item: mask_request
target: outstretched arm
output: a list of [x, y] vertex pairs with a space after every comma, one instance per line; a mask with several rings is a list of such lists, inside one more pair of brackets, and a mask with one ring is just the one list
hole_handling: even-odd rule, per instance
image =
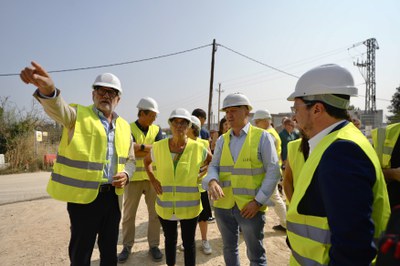
[[37, 87], [38, 88], [40, 93], [46, 96], [50, 96], [54, 95], [55, 90], [55, 86], [53, 80], [44, 68], [36, 62], [32, 61], [32, 63], [31, 61], [32, 67], [27, 67], [22, 70], [20, 74], [20, 77], [23, 82], [27, 84], [31, 84]]
[[[76, 118], [76, 109], [70, 106], [64, 101], [60, 95], [60, 91], [56, 89], [53, 81], [50, 76], [47, 72], [42, 66], [37, 63], [33, 61], [31, 67], [27, 67], [22, 70], [20, 74], [20, 77], [23, 82], [27, 84], [32, 84], [38, 88], [33, 95], [40, 103], [43, 107], [45, 112], [54, 120], [69, 129], [73, 129], [75, 124]], [[72, 137], [72, 130], [70, 133], [70, 137]]]

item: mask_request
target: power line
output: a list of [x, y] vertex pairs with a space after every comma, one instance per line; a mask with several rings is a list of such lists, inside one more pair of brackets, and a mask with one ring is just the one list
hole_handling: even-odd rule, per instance
[[[64, 72], [79, 71], [92, 69], [96, 69], [110, 67], [118, 66], [136, 63], [153, 60], [169, 57], [198, 50], [212, 45], [213, 44], [208, 44], [206, 45], [205, 45], [182, 51], [153, 57], [136, 60], [124, 62], [94, 66], [82, 67], [69, 69], [53, 70], [47, 72], [50, 73], [57, 73]], [[18, 76], [21, 74], [17, 73], [8, 73], [6, 74], [0, 74], [0, 77], [11, 76]]]
[[[321, 60], [322, 58], [329, 57], [342, 53], [349, 50], [349, 45], [346, 46], [325, 52], [315, 55], [311, 57], [304, 58], [295, 62], [280, 66], [279, 68], [283, 68], [287, 70], [297, 68], [300, 66], [308, 64], [315, 61]], [[256, 73], [235, 78], [232, 78], [228, 80], [220, 81], [220, 82], [225, 84], [225, 88], [227, 88], [225, 83], [232, 83], [232, 85], [228, 85], [228, 89], [230, 90], [230, 87], [235, 86], [239, 86], [238, 83], [243, 85], [248, 83], [247, 81], [243, 81], [235, 82], [235, 81], [243, 79], [249, 79], [251, 80], [251, 84], [257, 84], [254, 80], [253, 76], [258, 75], [257, 79], [262, 79], [262, 80], [258, 82], [259, 83], [263, 83], [271, 79], [266, 77], [265, 76], [265, 71], [261, 71]], [[342, 61], [348, 57], [340, 59], [334, 60], [337, 61]]]
[[272, 66], [259, 61], [243, 54], [225, 46], [221, 44], [218, 44], [218, 46], [222, 47], [230, 51], [239, 55], [252, 61], [267, 67], [272, 69], [274, 70], [282, 73], [293, 77], [298, 79], [299, 77], [295, 75], [282, 70]]

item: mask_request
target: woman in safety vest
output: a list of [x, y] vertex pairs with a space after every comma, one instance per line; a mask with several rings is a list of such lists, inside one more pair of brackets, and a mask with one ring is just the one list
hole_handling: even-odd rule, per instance
[[[156, 211], [158, 215], [164, 232], [166, 261], [167, 265], [176, 265], [177, 223], [180, 222], [184, 251], [184, 257], [185, 265], [195, 265], [195, 232], [197, 224], [198, 216], [202, 209], [199, 190], [198, 188], [200, 167], [203, 165], [208, 165], [212, 158], [211, 153], [202, 144], [187, 137], [188, 130], [191, 125], [191, 116], [189, 112], [182, 108], [178, 108], [171, 113], [168, 121], [172, 132], [172, 137], [154, 143], [150, 154], [147, 155], [144, 160], [144, 166], [151, 182], [157, 194], [156, 205]], [[157, 169], [156, 177], [152, 169], [152, 163], [154, 163]]]
[[[201, 201], [203, 209], [200, 214], [198, 220], [199, 227], [201, 232], [202, 244], [201, 248], [204, 254], [209, 255], [213, 252], [209, 242], [207, 238], [208, 221], [212, 216], [211, 208], [209, 200], [207, 191], [201, 188], [201, 182], [199, 185], [199, 189], [201, 193]], [[208, 140], [202, 139], [200, 137], [201, 122], [197, 117], [192, 115], [191, 118], [192, 125], [188, 132], [187, 136], [192, 139], [202, 144], [207, 149], [211, 152], [210, 148], [210, 144]], [[200, 169], [202, 173], [201, 176], [202, 178], [206, 174], [205, 170], [209, 167], [206, 165]]]

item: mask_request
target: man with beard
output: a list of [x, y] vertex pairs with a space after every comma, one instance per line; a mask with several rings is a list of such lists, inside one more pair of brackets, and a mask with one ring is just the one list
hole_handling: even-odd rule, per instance
[[347, 69], [334, 64], [328, 64], [311, 69], [301, 76], [296, 84], [295, 91], [288, 97], [288, 101], [294, 101], [292, 111], [299, 127], [309, 139], [309, 155], [300, 171], [287, 214], [287, 232], [292, 251], [290, 265], [370, 265], [377, 253], [376, 241], [384, 230], [390, 214], [389, 202], [384, 178], [378, 158], [369, 142], [359, 129], [349, 122], [347, 109], [350, 101], [350, 96], [357, 95], [357, 89], [354, 85], [353, 77]]
[[37, 62], [32, 62], [32, 67], [26, 67], [20, 74], [22, 81], [37, 87], [34, 96], [40, 103], [49, 116], [64, 127], [56, 161], [46, 191], [55, 199], [67, 202], [67, 207], [71, 225], [71, 236], [69, 246], [69, 254], [71, 265], [89, 265], [96, 238], [100, 253], [100, 265], [117, 265], [117, 244], [121, 214], [120, 210], [123, 191], [135, 169], [135, 158], [133, 148], [133, 143], [129, 124], [114, 112], [122, 93], [121, 83], [117, 77], [110, 73], [105, 73], [98, 76], [93, 84], [92, 97], [94, 104], [89, 106], [74, 104], [69, 105], [65, 103], [49, 74]]

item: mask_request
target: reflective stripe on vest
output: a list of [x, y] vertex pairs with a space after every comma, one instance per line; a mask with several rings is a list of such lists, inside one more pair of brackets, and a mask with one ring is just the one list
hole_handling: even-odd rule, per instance
[[[154, 125], [153, 124], [149, 126], [146, 135], [144, 135], [143, 131], [139, 128], [135, 122], [134, 122], [130, 124], [132, 135], [134, 136], [136, 144], [144, 144], [151, 145], [154, 143], [158, 133], [160, 129], [158, 126]], [[136, 160], [136, 166], [135, 171], [133, 175], [130, 179], [130, 181], [134, 181], [149, 180], [149, 178], [146, 172], [144, 167], [143, 158], [137, 157]], [[153, 171], [156, 171], [156, 169], [153, 165]]]
[[199, 192], [198, 187], [191, 187], [175, 186], [162, 186], [163, 193], [164, 192], [177, 192], [188, 193], [192, 193]]
[[186, 207], [195, 207], [200, 205], [200, 200], [184, 201], [163, 201], [159, 198], [156, 199], [158, 205], [164, 208], [168, 208], [179, 207], [177, 208]]
[[[230, 209], [236, 204], [239, 209], [243, 209], [245, 205], [253, 199], [261, 186], [265, 173], [263, 166], [263, 162], [258, 159], [258, 149], [262, 134], [264, 133], [264, 130], [250, 125], [244, 142], [236, 162], [233, 162], [229, 145], [231, 129], [223, 135], [224, 141], [222, 149], [219, 170], [219, 182], [223, 190], [225, 197], [218, 200], [214, 201], [214, 207], [226, 209]], [[259, 210], [265, 211], [266, 207], [264, 206]]]
[[119, 158], [118, 159], [118, 163], [121, 164], [126, 164], [126, 163], [128, 159], [129, 158], [125, 158], [121, 157]]
[[92, 170], [103, 170], [104, 164], [101, 163], [89, 162], [74, 160], [70, 159], [60, 155], [57, 155], [56, 162], [67, 166], [72, 167], [83, 169]]
[[[298, 264], [298, 265], [305, 266], [323, 266], [328, 264], [321, 264], [316, 261], [313, 260], [305, 257], [300, 256], [299, 254], [292, 250], [292, 255], [295, 259]], [[295, 261], [294, 263], [293, 258], [291, 258], [290, 261], [290, 265], [294, 265]]]
[[234, 168], [234, 166], [221, 166], [219, 167], [220, 173], [228, 173], [232, 175], [243, 175], [252, 176], [262, 174], [266, 173], [265, 172], [264, 167], [252, 169], [242, 168]]
[[224, 181], [220, 182], [221, 189], [222, 188], [223, 188], [231, 186], [231, 181], [229, 180]]
[[[98, 116], [93, 110], [93, 105], [87, 107], [79, 105], [71, 105], [76, 107], [76, 119], [75, 126], [73, 130], [74, 134], [70, 140], [70, 129], [63, 128], [62, 138], [59, 146], [57, 158], [47, 187], [47, 191], [51, 197], [62, 201], [85, 204], [93, 201], [97, 196], [100, 184], [108, 181], [103, 176], [103, 169], [106, 162], [107, 142], [107, 137], [103, 126]], [[121, 172], [124, 168], [125, 163], [128, 157], [129, 149], [131, 142], [130, 128], [128, 123], [119, 116], [115, 122], [116, 126], [115, 131], [115, 153], [117, 157], [116, 171]], [[116, 189], [115, 192], [119, 195], [123, 193], [123, 189]]]
[[72, 178], [64, 176], [54, 173], [51, 174], [53, 181], [66, 185], [79, 188], [98, 189], [99, 186], [99, 182], [95, 181], [87, 181], [79, 180]]
[[204, 146], [200, 143], [188, 138], [186, 146], [183, 151], [175, 168], [171, 157], [169, 146], [169, 139], [163, 139], [153, 144], [153, 150], [154, 160], [157, 166], [157, 172], [156, 177], [161, 184], [163, 192], [161, 195], [157, 195], [156, 205], [155, 206], [157, 214], [162, 218], [168, 220], [174, 215], [179, 219], [192, 219], [199, 215], [202, 209], [200, 198], [200, 193], [198, 187], [198, 175], [200, 167], [204, 160]]
[[296, 234], [320, 243], [323, 244], [328, 245], [326, 244], [331, 244], [330, 240], [331, 236], [331, 234], [330, 230], [325, 230], [321, 228], [316, 227], [303, 224], [295, 223], [288, 221], [287, 224], [287, 229], [291, 231], [296, 232]]
[[259, 190], [254, 189], [238, 188], [233, 188], [232, 191], [233, 189], [233, 194], [236, 195], [245, 195], [255, 197], [258, 191]]
[[390, 214], [390, 210], [385, 181], [383, 175], [378, 159], [369, 142], [361, 132], [352, 123], [348, 123], [346, 126], [325, 136], [317, 145], [305, 163], [297, 179], [302, 181], [297, 183], [287, 214], [287, 233], [293, 252], [290, 262], [291, 265], [325, 265], [329, 264], [329, 252], [331, 245], [331, 234], [327, 217], [322, 217], [302, 214], [298, 213], [298, 207], [300, 202], [305, 195], [308, 188], [314, 176], [315, 172], [326, 149], [335, 141], [339, 139], [351, 141], [360, 147], [373, 165], [376, 173], [376, 180], [372, 188], [373, 197], [371, 218], [374, 223], [374, 240], [381, 235], [385, 228]]

